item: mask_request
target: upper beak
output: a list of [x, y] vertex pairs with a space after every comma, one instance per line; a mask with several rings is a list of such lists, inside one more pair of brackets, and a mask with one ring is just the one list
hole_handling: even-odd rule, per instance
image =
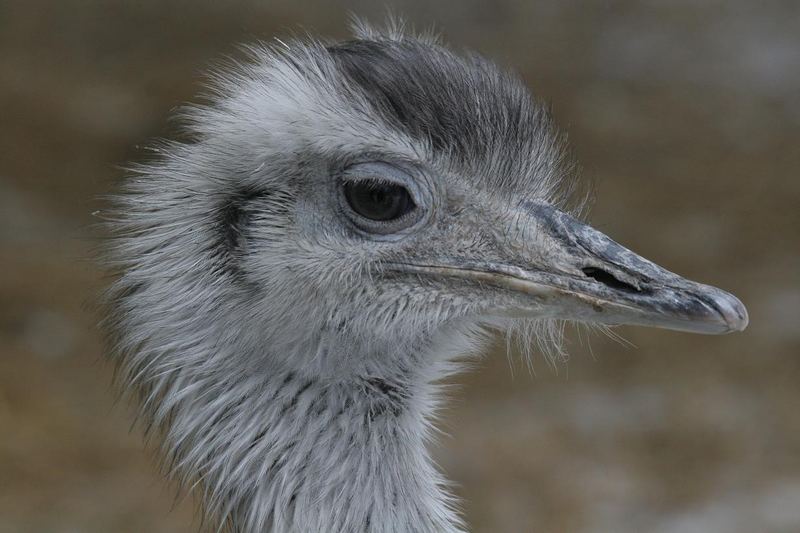
[[748, 314], [743, 304], [731, 294], [717, 288], [691, 281], [666, 270], [625, 248], [594, 228], [543, 202], [526, 202], [524, 206], [524, 224], [535, 231], [507, 232], [506, 235], [527, 235], [526, 242], [510, 243], [509, 249], [542, 249], [535, 261], [522, 260], [521, 256], [498, 260], [477, 260], [473, 258], [429, 264], [412, 264], [394, 265], [402, 270], [419, 274], [462, 278], [507, 289], [523, 297], [514, 300], [521, 303], [503, 311], [599, 323], [641, 325], [708, 334], [719, 334], [744, 330], [748, 323]]

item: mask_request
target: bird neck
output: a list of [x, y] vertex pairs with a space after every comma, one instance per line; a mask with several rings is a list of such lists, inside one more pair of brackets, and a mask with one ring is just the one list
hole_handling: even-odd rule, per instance
[[354, 377], [343, 379], [313, 379], [296, 370], [271, 373], [268, 379], [255, 373], [232, 381], [228, 372], [198, 378], [182, 401], [171, 409], [165, 444], [170, 448], [168, 457], [186, 479], [200, 478], [205, 488], [205, 506], [209, 514], [223, 518], [234, 531], [270, 531], [276, 533], [293, 531], [437, 532], [454, 533], [462, 530], [449, 497], [442, 488], [443, 481], [431, 462], [425, 445], [430, 429], [428, 421], [435, 401], [435, 386], [418, 375], [400, 374], [392, 378]]

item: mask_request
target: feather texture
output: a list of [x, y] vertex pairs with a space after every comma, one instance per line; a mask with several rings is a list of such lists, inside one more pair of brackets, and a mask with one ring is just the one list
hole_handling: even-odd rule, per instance
[[331, 178], [340, 168], [369, 157], [415, 168], [433, 191], [447, 191], [448, 203], [433, 201], [431, 211], [457, 214], [478, 204], [499, 206], [497, 210], [475, 209], [479, 228], [428, 239], [438, 249], [458, 243], [475, 253], [491, 254], [489, 243], [504, 239], [490, 228], [505, 227], [521, 199], [540, 198], [559, 204], [571, 169], [562, 136], [554, 130], [547, 112], [516, 78], [477, 56], [457, 57], [432, 38], [408, 36], [398, 27], [383, 32], [359, 24], [354, 41], [332, 44], [296, 41], [251, 47], [248, 62], [214, 74], [209, 102], [182, 111], [189, 142], [162, 142], [156, 159], [133, 169], [117, 199], [110, 226], [114, 234], [106, 261], [118, 277], [108, 293], [109, 312], [105, 323], [121, 388], [135, 392], [144, 424], [161, 444], [166, 471], [188, 489], [198, 488], [209, 523], [240, 532], [459, 532], [463, 527], [442, 479], [426, 452], [439, 399], [440, 380], [457, 370], [459, 357], [480, 352], [490, 327], [505, 327], [510, 323], [484, 316], [493, 302], [462, 283], [443, 289], [421, 281], [412, 287], [384, 274], [384, 261], [420, 253], [416, 243], [365, 242], [341, 223], [331, 201]]

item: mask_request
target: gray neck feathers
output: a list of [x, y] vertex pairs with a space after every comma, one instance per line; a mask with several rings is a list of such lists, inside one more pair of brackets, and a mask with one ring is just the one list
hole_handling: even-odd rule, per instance
[[[225, 306], [237, 306], [220, 293], [227, 289], [208, 283], [201, 270], [175, 266], [182, 274], [154, 276], [138, 284], [132, 277], [140, 270], [132, 269], [114, 287], [117, 312], [109, 318], [119, 335], [114, 341], [120, 378], [126, 389], [140, 391], [143, 418], [149, 431], [159, 436], [166, 469], [185, 489], [201, 491], [205, 520], [236, 532], [421, 532], [462, 532], [460, 521], [425, 448], [437, 402], [435, 381], [451, 372], [451, 355], [436, 347], [444, 345], [464, 352], [464, 347], [452, 345], [457, 332], [443, 331], [416, 345], [417, 353], [409, 355], [409, 346], [397, 346], [398, 353], [382, 353], [372, 358], [406, 363], [371, 373], [368, 366], [342, 375], [321, 374], [309, 364], [288, 365], [287, 361], [307, 361], [315, 357], [299, 353], [277, 355], [269, 351], [277, 348], [255, 340], [251, 325], [223, 317], [244, 315], [225, 311]], [[202, 297], [175, 300], [164, 296], [182, 290], [175, 282], [201, 288]], [[307, 337], [335, 351], [316, 330], [309, 330]], [[302, 350], [320, 351], [310, 341]]]
[[232, 381], [228, 375], [203, 374], [182, 385], [183, 392], [157, 408], [156, 418], [164, 427], [164, 447], [169, 466], [185, 484], [201, 480], [208, 517], [225, 520], [233, 531], [303, 532], [307, 531], [370, 532], [456, 532], [458, 521], [441, 487], [442, 481], [432, 465], [425, 448], [430, 388], [413, 384], [410, 379], [359, 378], [342, 381], [323, 381], [305, 377], [295, 371], [282, 371], [269, 376], [244, 376]]

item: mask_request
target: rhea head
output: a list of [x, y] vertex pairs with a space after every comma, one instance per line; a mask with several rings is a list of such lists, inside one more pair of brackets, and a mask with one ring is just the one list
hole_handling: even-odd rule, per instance
[[[116, 348], [127, 383], [139, 388], [150, 420], [167, 428], [174, 461], [204, 470], [199, 451], [181, 448], [223, 441], [213, 435], [211, 408], [192, 416], [210, 386], [218, 403], [237, 402], [277, 379], [332, 387], [351, 382], [411, 402], [416, 390], [442, 376], [454, 356], [474, 348], [483, 328], [561, 320], [603, 324], [636, 324], [704, 333], [739, 331], [747, 325], [746, 310], [735, 297], [718, 289], [681, 278], [630, 251], [568, 213], [566, 193], [574, 180], [574, 166], [549, 114], [518, 79], [478, 56], [457, 56], [432, 40], [362, 29], [354, 40], [333, 44], [291, 42], [252, 50], [253, 61], [217, 75], [209, 103], [185, 110], [189, 142], [163, 144], [158, 161], [140, 167], [119, 200], [114, 256], [123, 273], [114, 288]], [[256, 413], [233, 432], [257, 428], [260, 414]], [[244, 381], [253, 384], [246, 394], [231, 392]]]

